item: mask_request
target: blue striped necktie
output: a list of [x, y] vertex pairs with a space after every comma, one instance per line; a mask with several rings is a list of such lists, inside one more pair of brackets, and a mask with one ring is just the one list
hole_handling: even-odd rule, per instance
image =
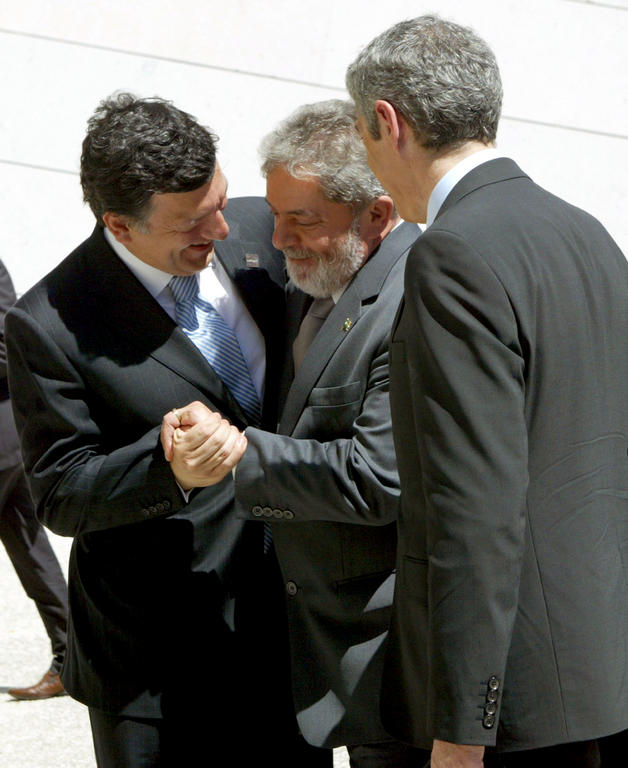
[[259, 424], [261, 411], [260, 404], [251, 376], [236, 336], [211, 303], [200, 296], [198, 274], [188, 276], [175, 276], [168, 283], [174, 299], [177, 323], [199, 349], [205, 358], [227, 387], [253, 423]]

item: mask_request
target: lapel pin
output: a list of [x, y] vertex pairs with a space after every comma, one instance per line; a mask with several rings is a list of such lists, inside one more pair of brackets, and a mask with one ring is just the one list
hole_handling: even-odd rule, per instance
[[246, 265], [247, 268], [259, 268], [259, 256], [254, 253], [245, 253]]
[[352, 326], [352, 321], [350, 318], [346, 318], [342, 326], [342, 331], [344, 332], [348, 332]]

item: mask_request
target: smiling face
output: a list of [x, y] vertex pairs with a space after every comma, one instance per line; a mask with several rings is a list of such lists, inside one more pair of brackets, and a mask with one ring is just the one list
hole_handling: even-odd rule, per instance
[[364, 213], [355, 219], [354, 212], [349, 205], [330, 201], [324, 196], [317, 177], [298, 179], [290, 175], [280, 166], [267, 174], [267, 200], [275, 222], [274, 226], [273, 245], [284, 252], [288, 274], [296, 285], [307, 293], [318, 298], [327, 297], [343, 287], [362, 266], [369, 254], [368, 242], [361, 236]]
[[189, 275], [204, 269], [213, 258], [214, 240], [224, 240], [230, 231], [222, 212], [227, 202], [227, 182], [218, 164], [211, 181], [199, 188], [188, 192], [154, 194], [151, 199], [147, 219], [143, 225], [132, 222], [117, 214], [106, 213], [103, 219], [118, 241], [139, 259], [152, 266], [173, 275]]

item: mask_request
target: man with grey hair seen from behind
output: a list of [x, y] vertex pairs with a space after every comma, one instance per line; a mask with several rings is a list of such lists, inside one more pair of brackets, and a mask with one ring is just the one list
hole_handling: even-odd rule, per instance
[[[299, 728], [307, 741], [320, 748], [347, 745], [352, 766], [421, 766], [430, 754], [391, 740], [381, 724], [378, 704], [382, 666], [394, 584], [395, 530], [399, 493], [388, 397], [388, 345], [393, 316], [402, 292], [402, 276], [407, 251], [420, 233], [418, 226], [400, 221], [391, 200], [367, 166], [365, 150], [355, 129], [356, 114], [351, 103], [334, 100], [301, 107], [264, 140], [261, 150], [269, 206], [274, 218], [274, 245], [284, 252], [289, 276], [287, 334], [278, 434], [247, 427], [247, 447], [235, 473], [236, 504], [246, 519], [271, 522], [273, 546], [267, 555], [266, 595], [260, 594], [261, 626], [269, 627], [268, 584], [280, 600], [279, 614], [287, 608], [293, 695]], [[174, 455], [196, 448], [192, 430], [174, 433]], [[273, 645], [262, 656], [285, 666], [283, 645]], [[190, 406], [189, 422], [203, 419], [196, 406]], [[178, 413], [185, 425], [186, 409]]]
[[625, 765], [626, 751], [618, 748], [628, 726], [628, 408], [628, 262], [597, 220], [538, 187], [517, 165], [494, 148], [503, 92], [494, 53], [473, 31], [431, 15], [399, 23], [371, 42], [348, 69], [347, 86], [358, 108], [358, 125], [372, 167], [404, 218], [428, 224], [408, 256], [403, 300], [393, 328], [391, 346], [391, 409], [401, 484], [397, 584], [384, 678], [382, 710], [385, 725], [395, 737], [431, 750], [431, 768]]

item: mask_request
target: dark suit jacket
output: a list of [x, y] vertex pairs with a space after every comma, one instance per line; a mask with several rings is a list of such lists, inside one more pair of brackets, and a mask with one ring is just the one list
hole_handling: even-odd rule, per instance
[[0, 470], [19, 465], [21, 461], [19, 440], [15, 426], [11, 405], [9, 399], [7, 372], [6, 348], [4, 330], [4, 320], [7, 313], [16, 300], [16, 296], [11, 278], [3, 262], [0, 260]]
[[599, 222], [536, 186], [511, 160], [497, 158], [470, 171], [449, 194], [436, 219], [417, 242], [407, 261], [404, 301], [394, 327], [391, 350], [391, 404], [402, 491], [397, 588], [383, 691], [384, 720], [392, 735], [428, 747], [433, 737], [466, 744], [496, 744], [500, 750], [517, 750], [596, 738], [628, 727], [628, 263]]
[[[71, 618], [63, 683], [73, 696], [91, 706], [113, 713], [152, 718], [197, 703], [197, 696], [221, 698], [237, 668], [229, 607], [242, 579], [249, 578], [262, 542], [256, 526], [247, 527], [234, 516], [232, 477], [211, 488], [196, 490], [186, 505], [159, 446], [159, 424], [165, 411], [198, 399], [244, 428], [247, 418], [201, 354], [112, 251], [98, 227], [93, 235], [20, 300], [7, 319], [11, 392], [24, 453], [25, 465], [41, 521], [58, 534], [75, 537], [69, 566]], [[271, 246], [272, 220], [262, 199], [231, 200], [225, 214], [233, 227], [229, 241], [217, 245], [217, 252], [266, 337], [269, 364], [265, 420], [274, 424], [274, 346], [282, 333], [283, 259]], [[247, 269], [245, 255], [253, 241], [260, 267]]]
[[[249, 445], [236, 473], [236, 496], [240, 511], [251, 519], [273, 520], [273, 538], [286, 588], [292, 663], [292, 684], [299, 725], [305, 738], [314, 745], [328, 747], [388, 739], [380, 722], [377, 701], [394, 580], [395, 526], [399, 497], [388, 398], [388, 342], [394, 313], [402, 292], [402, 276], [407, 251], [420, 232], [416, 226], [404, 223], [389, 235], [354, 278], [318, 332], [288, 390], [276, 436], [250, 427], [246, 432]], [[291, 345], [310, 299], [297, 290], [288, 297], [288, 358], [285, 365], [291, 367]]]

